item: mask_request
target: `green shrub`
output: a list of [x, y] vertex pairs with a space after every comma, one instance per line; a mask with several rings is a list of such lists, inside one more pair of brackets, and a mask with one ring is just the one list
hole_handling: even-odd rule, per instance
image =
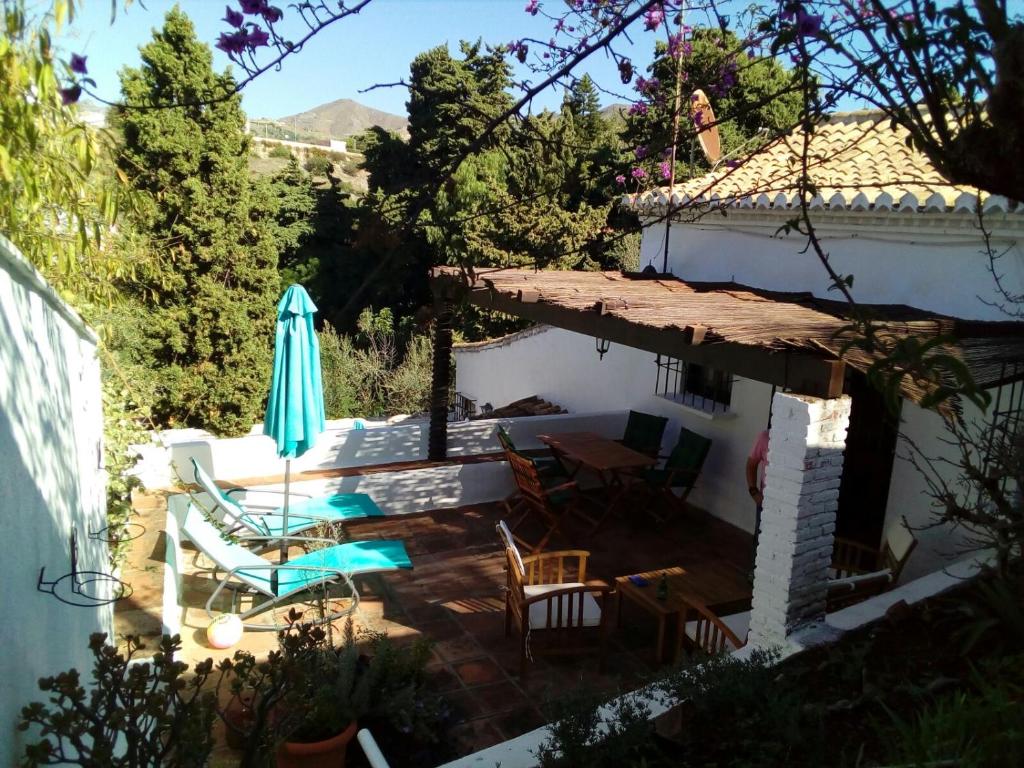
[[429, 338], [423, 335], [413, 335], [406, 344], [403, 355], [399, 355], [400, 343], [391, 312], [385, 309], [376, 314], [367, 308], [358, 321], [359, 335], [357, 339], [341, 336], [327, 323], [319, 335], [326, 416], [333, 419], [357, 416], [388, 416], [404, 413], [416, 413], [425, 410], [429, 404], [432, 363], [432, 350]]
[[293, 153], [286, 145], [276, 144], [268, 151], [268, 157], [274, 158], [289, 159], [293, 158]]
[[305, 170], [312, 175], [317, 176], [325, 176], [329, 174], [333, 166], [332, 162], [327, 156], [320, 154], [310, 154], [304, 165]]

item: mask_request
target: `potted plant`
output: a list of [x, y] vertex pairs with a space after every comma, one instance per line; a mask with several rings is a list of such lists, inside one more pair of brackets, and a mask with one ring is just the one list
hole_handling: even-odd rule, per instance
[[355, 735], [360, 718], [390, 721], [403, 729], [410, 728], [411, 714], [429, 710], [422, 691], [429, 645], [424, 641], [398, 649], [383, 634], [367, 633], [360, 638], [370, 654], [361, 654], [350, 621], [346, 624], [343, 642], [335, 648], [327, 631], [301, 622], [301, 614], [293, 610], [288, 617], [288, 628], [280, 633], [280, 650], [271, 653], [266, 661], [257, 662], [251, 654], [241, 651], [221, 665], [222, 680], [228, 679], [230, 695], [220, 713], [228, 728], [240, 731], [245, 747], [241, 765], [256, 765], [260, 755], [273, 751], [279, 768], [332, 766], [343, 766], [348, 743]]

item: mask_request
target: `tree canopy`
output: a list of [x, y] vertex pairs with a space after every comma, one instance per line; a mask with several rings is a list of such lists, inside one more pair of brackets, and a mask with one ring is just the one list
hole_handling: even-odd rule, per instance
[[134, 221], [157, 253], [139, 283], [132, 286], [141, 305], [149, 308], [145, 323], [136, 330], [140, 341], [135, 354], [160, 375], [154, 414], [167, 425], [198, 426], [225, 433], [245, 432], [259, 419], [269, 373], [274, 323], [274, 308], [279, 288], [276, 250], [266, 213], [249, 177], [247, 159], [249, 148], [239, 96], [205, 104], [198, 100], [213, 89], [230, 87], [230, 75], [213, 72], [211, 50], [197, 39], [188, 16], [176, 8], [167, 14], [164, 25], [141, 50], [142, 67], [122, 70], [122, 91], [127, 103], [180, 106], [158, 109], [121, 108], [114, 119], [125, 141], [117, 163], [133, 188], [145, 194], [146, 202]]

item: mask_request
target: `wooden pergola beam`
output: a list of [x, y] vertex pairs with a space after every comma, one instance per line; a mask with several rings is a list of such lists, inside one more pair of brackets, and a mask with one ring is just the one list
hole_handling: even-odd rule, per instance
[[457, 288], [460, 295], [474, 305], [631, 347], [726, 371], [737, 376], [789, 389], [796, 393], [828, 398], [837, 397], [842, 394], [845, 369], [843, 361], [794, 350], [778, 351], [759, 346], [724, 342], [702, 344], [706, 330], [704, 326], [688, 326], [684, 328], [657, 328], [634, 323], [617, 316], [603, 313], [596, 307], [590, 312], [539, 301], [522, 301], [481, 285], [469, 288], [454, 277], [435, 273], [434, 282]]

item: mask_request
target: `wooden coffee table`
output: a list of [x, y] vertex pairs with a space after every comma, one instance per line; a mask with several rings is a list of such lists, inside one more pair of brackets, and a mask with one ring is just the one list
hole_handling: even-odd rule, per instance
[[[616, 577], [616, 590], [619, 596], [619, 615], [621, 621], [621, 603], [624, 599], [634, 603], [656, 618], [658, 624], [656, 642], [656, 658], [660, 661], [674, 661], [675, 651], [668, 660], [665, 654], [666, 625], [670, 620], [675, 627], [679, 622], [679, 612], [690, 603], [699, 602], [720, 616], [750, 609], [752, 589], [746, 574], [742, 569], [721, 561], [708, 561], [692, 567], [677, 566], [635, 574], [646, 579], [649, 583], [641, 588], [633, 583], [628, 575]], [[663, 575], [668, 579], [668, 595], [663, 601], [657, 598], [658, 586]], [[672, 646], [677, 649], [681, 645], [677, 642]]]

